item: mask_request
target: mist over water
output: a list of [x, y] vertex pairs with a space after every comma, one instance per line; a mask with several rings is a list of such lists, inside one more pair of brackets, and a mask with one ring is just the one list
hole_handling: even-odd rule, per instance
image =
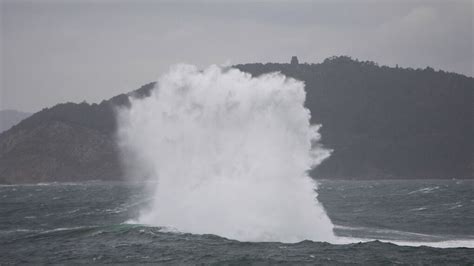
[[295, 242], [305, 240], [334, 241], [333, 226], [316, 197], [317, 184], [308, 176], [307, 171], [319, 164], [330, 155], [330, 151], [319, 146], [318, 126], [310, 126], [310, 111], [304, 107], [305, 96], [304, 83], [276, 73], [255, 77], [235, 69], [213, 66], [201, 71], [190, 65], [177, 65], [158, 80], [157, 87], [148, 98], [132, 99], [130, 108], [120, 110], [118, 114], [119, 125], [118, 136], [124, 159], [131, 176], [146, 176], [152, 181], [156, 181], [150, 190], [153, 198], [149, 207], [141, 210], [137, 223], [173, 228], [182, 232], [201, 234], [213, 234], [243, 241], [270, 241]]

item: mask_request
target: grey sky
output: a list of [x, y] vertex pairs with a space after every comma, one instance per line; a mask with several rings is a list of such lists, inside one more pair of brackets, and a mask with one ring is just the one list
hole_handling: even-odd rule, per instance
[[473, 76], [474, 41], [473, 30], [473, 0], [419, 1], [388, 0], [306, 1], [302, 2], [288, 1], [239, 1], [184, 1], [174, 2], [152, 1], [114, 1], [110, 0], [84, 1], [3, 1], [1, 5], [0, 109], [12, 108], [25, 111], [37, 111], [61, 102], [72, 101], [97, 102], [123, 92], [127, 92], [155, 79], [173, 64], [183, 62], [204, 66], [211, 64], [259, 62], [288, 62], [292, 55], [297, 55], [302, 62], [316, 63], [331, 55], [347, 55], [363, 60], [372, 60], [384, 65], [398, 65], [406, 67], [431, 67]]

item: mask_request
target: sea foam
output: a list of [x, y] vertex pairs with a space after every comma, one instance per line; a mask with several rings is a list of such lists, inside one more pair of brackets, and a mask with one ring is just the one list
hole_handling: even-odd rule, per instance
[[137, 223], [173, 228], [183, 232], [202, 234], [212, 234], [243, 241], [270, 241], [295, 242], [305, 240], [334, 241], [333, 226], [317, 198], [317, 185], [306, 172], [319, 164], [330, 155], [330, 151], [318, 144], [320, 137], [318, 133], [319, 126], [310, 125], [310, 111], [304, 107], [305, 97], [304, 83], [277, 73], [273, 73], [255, 77], [232, 68], [212, 66], [202, 70], [190, 65], [177, 65], [159, 79], [149, 98], [131, 99], [131, 106], [118, 111], [119, 126], [118, 137], [125, 164], [133, 176], [147, 176], [153, 186], [150, 190], [153, 198], [149, 207], [141, 210]]

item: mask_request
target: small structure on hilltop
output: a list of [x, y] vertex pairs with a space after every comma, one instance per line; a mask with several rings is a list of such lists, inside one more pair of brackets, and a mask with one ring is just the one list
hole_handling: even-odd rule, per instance
[[291, 60], [290, 64], [291, 62], [291, 65], [298, 65], [299, 63], [297, 56], [292, 56]]

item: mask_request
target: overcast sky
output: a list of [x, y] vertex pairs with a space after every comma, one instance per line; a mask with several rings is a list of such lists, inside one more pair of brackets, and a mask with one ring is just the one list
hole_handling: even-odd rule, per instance
[[263, 62], [289, 62], [291, 55], [298, 55], [300, 62], [317, 63], [332, 55], [347, 55], [363, 60], [371, 60], [383, 65], [422, 68], [428, 66], [473, 76], [474, 43], [473, 28], [473, 0], [417, 1], [392, 0], [300, 1], [259, 1], [182, 1], [173, 3], [160, 1], [115, 1], [109, 0], [83, 1], [75, 0], [53, 1], [15, 1], [1, 0], [0, 44], [1, 48], [0, 109], [14, 109], [33, 112], [63, 102], [96, 102], [137, 88], [144, 84], [155, 80], [173, 64], [183, 62], [195, 64], [202, 67], [212, 64]]

